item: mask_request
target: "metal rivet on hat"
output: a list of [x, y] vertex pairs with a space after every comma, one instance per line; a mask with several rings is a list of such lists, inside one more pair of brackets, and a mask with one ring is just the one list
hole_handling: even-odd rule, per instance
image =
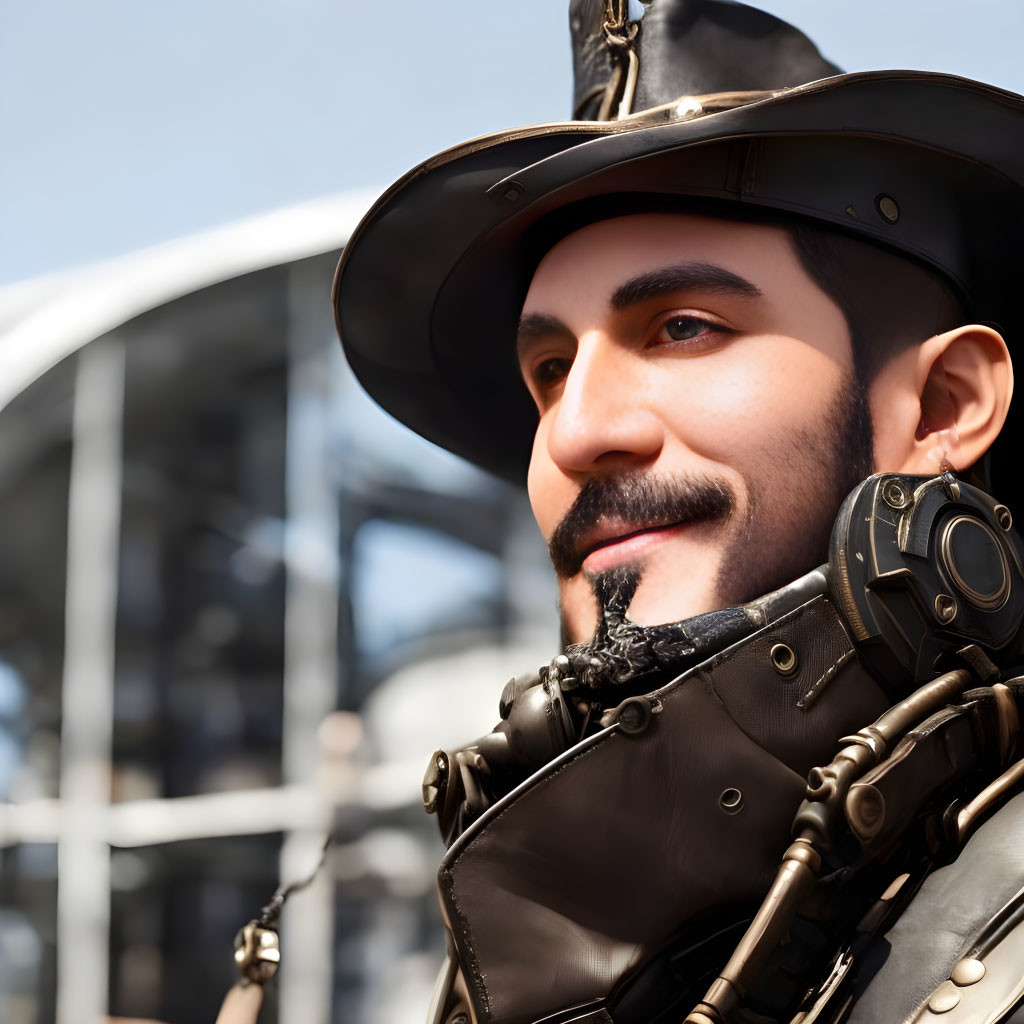
[[1013, 522], [1012, 514], [1006, 505], [996, 505], [993, 511], [1000, 528], [1004, 531], [1008, 531], [1012, 528]]
[[876, 197], [876, 205], [880, 214], [884, 220], [891, 224], [897, 223], [900, 213], [899, 207], [896, 201], [890, 196], [883, 194]]
[[974, 958], [968, 957], [958, 962], [951, 973], [951, 979], [956, 986], [965, 987], [975, 984], [984, 978], [987, 971], [984, 963]]
[[939, 593], [934, 600], [935, 615], [940, 623], [949, 623], [956, 617], [957, 611], [957, 604], [954, 598], [947, 594]]
[[502, 194], [505, 199], [511, 202], [517, 201], [523, 193], [523, 189], [521, 185], [515, 182], [508, 185]]
[[961, 993], [951, 981], [946, 981], [933, 992], [928, 1001], [928, 1007], [933, 1013], [940, 1014], [948, 1012], [956, 1007], [961, 1000]]
[[798, 659], [794, 650], [786, 644], [780, 643], [774, 645], [770, 651], [770, 658], [773, 666], [780, 675], [787, 676], [794, 674], [798, 666]]
[[675, 116], [680, 119], [685, 119], [697, 116], [703, 113], [703, 106], [699, 99], [695, 97], [685, 97], [676, 104], [675, 111]]
[[739, 812], [743, 805], [743, 796], [741, 791], [733, 786], [723, 791], [719, 798], [719, 805], [722, 810], [729, 814], [734, 814]]

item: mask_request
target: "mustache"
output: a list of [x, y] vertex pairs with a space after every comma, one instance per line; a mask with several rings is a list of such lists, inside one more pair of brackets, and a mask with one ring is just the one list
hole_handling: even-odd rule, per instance
[[724, 521], [732, 515], [736, 507], [735, 494], [725, 481], [700, 474], [657, 477], [639, 472], [611, 477], [591, 477], [586, 481], [573, 503], [552, 534], [548, 544], [549, 554], [557, 575], [563, 578], [571, 577], [582, 571], [582, 563], [590, 551], [586, 541], [604, 518], [636, 524], [638, 529], [696, 522]]

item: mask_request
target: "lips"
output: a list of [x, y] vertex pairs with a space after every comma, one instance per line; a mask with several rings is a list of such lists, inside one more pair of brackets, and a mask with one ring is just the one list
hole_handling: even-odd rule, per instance
[[689, 523], [678, 521], [664, 524], [641, 527], [630, 530], [615, 526], [616, 533], [601, 532], [603, 536], [588, 538], [583, 547], [582, 567], [585, 572], [597, 573], [637, 560], [651, 549], [680, 534]]
[[574, 578], [584, 568], [592, 572], [637, 560], [649, 548], [661, 543], [690, 524], [724, 522], [734, 513], [735, 497], [725, 481], [699, 474], [654, 476], [647, 472], [635, 472], [609, 477], [593, 475], [588, 478], [547, 541], [555, 573], [562, 579]]

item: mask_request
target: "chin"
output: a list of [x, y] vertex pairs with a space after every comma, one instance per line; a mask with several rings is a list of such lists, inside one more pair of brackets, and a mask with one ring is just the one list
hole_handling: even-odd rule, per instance
[[692, 551], [671, 552], [672, 557], [653, 559], [640, 567], [641, 579], [628, 613], [631, 620], [642, 626], [654, 626], [681, 621], [722, 607], [723, 596], [716, 584], [720, 560], [716, 552]]
[[639, 625], [648, 627], [678, 622], [720, 608], [722, 604], [714, 593], [689, 592], [673, 595], [666, 595], [662, 593], [646, 595], [642, 585], [630, 607], [629, 614], [630, 619]]
[[[628, 617], [637, 624], [646, 627], [668, 624], [684, 620], [723, 607], [715, 587], [710, 586], [679, 586], [680, 579], [673, 580], [674, 586], [658, 580], [655, 571], [649, 574], [644, 566], [637, 566], [641, 573], [641, 581], [629, 608]], [[563, 645], [588, 643], [593, 640], [599, 620], [600, 610], [590, 582], [582, 574], [562, 584], [559, 604], [562, 626]]]

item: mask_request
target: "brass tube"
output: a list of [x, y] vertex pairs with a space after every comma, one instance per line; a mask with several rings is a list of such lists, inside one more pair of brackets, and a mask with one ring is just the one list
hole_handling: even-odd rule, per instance
[[887, 744], [913, 726], [928, 714], [942, 706], [961, 693], [972, 679], [971, 673], [966, 669], [957, 669], [946, 673], [922, 687], [883, 714], [875, 723], [872, 729], [881, 735]]
[[802, 837], [794, 841], [787, 850], [771, 888], [753, 920], [718, 978], [709, 989], [703, 1000], [686, 1019], [686, 1024], [701, 1024], [708, 1019], [725, 1022], [761, 972], [772, 952], [783, 940], [789, 928], [797, 906], [815, 885], [822, 858], [807, 839]]
[[957, 843], [963, 843], [974, 825], [980, 817], [1024, 779], [1024, 759], [1021, 759], [986, 787], [960, 810], [957, 815]]

